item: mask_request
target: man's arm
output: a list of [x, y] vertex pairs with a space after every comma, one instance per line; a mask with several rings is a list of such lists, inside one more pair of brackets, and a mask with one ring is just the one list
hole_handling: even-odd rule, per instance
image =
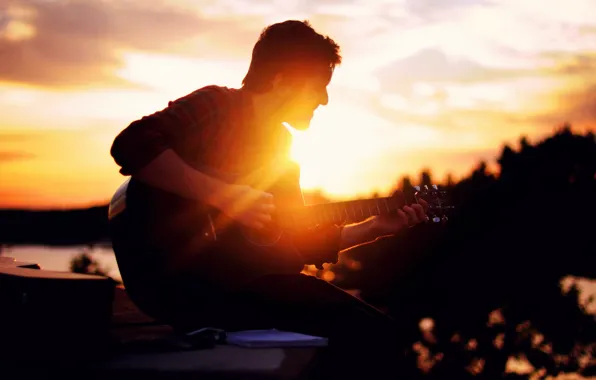
[[[110, 151], [115, 161], [121, 168], [120, 172], [125, 175], [129, 175], [152, 186], [188, 199], [200, 201], [211, 205], [221, 210], [229, 216], [248, 226], [259, 228], [263, 222], [270, 220], [271, 205], [267, 205], [270, 201], [271, 195], [257, 191], [245, 186], [231, 185], [198, 171], [186, 163], [173, 149], [176, 144], [194, 134], [200, 134], [202, 139], [211, 139], [214, 132], [215, 111], [221, 108], [226, 95], [219, 90], [202, 89], [168, 104], [166, 109], [133, 122], [116, 137]], [[243, 207], [238, 206], [240, 200], [247, 199], [254, 202], [243, 202]]]
[[[199, 181], [204, 180], [208, 186], [216, 184], [203, 176], [196, 175], [196, 171], [182, 160], [174, 150], [174, 146], [194, 135], [198, 135], [203, 139], [211, 139], [215, 131], [213, 127], [219, 103], [225, 102], [224, 95], [215, 90], [204, 88], [169, 103], [167, 108], [133, 122], [116, 137], [112, 145], [110, 152], [115, 161], [121, 168], [120, 172], [125, 175], [131, 175], [150, 184], [160, 188], [167, 186], [166, 190], [171, 190], [178, 195], [196, 198], [195, 194], [189, 194], [187, 189], [188, 177], [192, 181], [197, 177]], [[174, 185], [169, 185], [167, 181], [161, 179], [158, 174], [167, 176], [174, 180]], [[166, 173], [173, 168], [178, 168], [174, 176]]]
[[342, 228], [339, 240], [339, 251], [344, 251], [355, 247], [373, 242], [380, 237], [381, 233], [376, 227], [376, 218], [372, 218], [359, 223], [351, 224], [347, 225]]
[[327, 226], [320, 226], [294, 235], [294, 244], [305, 261], [305, 265], [315, 265], [318, 267], [325, 263], [336, 263], [340, 252], [362, 245], [373, 242], [379, 238], [380, 234], [376, 227], [375, 219], [373, 218], [362, 222], [340, 226], [335, 225]]
[[147, 164], [132, 172], [132, 176], [141, 181], [155, 187], [188, 199], [202, 201], [212, 205], [214, 198], [214, 194], [218, 194], [222, 193], [225, 187], [225, 183], [215, 178], [206, 175], [196, 170], [189, 165], [173, 150], [169, 148], [160, 153]]
[[[371, 242], [379, 237], [374, 218], [360, 223], [351, 224], [343, 226], [332, 225], [328, 226], [320, 226], [307, 230], [299, 231], [295, 231], [292, 235], [294, 245], [302, 257], [305, 265], [315, 265], [320, 268], [324, 263], [336, 263], [340, 252], [356, 246]], [[302, 191], [300, 185], [300, 168], [297, 166], [291, 166], [279, 183], [284, 195], [283, 202], [285, 202], [285, 207], [299, 207], [305, 205]]]
[[[340, 252], [374, 242], [381, 238], [393, 235], [412, 225], [427, 219], [425, 215], [426, 202], [421, 201], [422, 204], [407, 206], [392, 216], [374, 216], [364, 221], [343, 226], [332, 225], [328, 226], [321, 226], [294, 234], [293, 239], [294, 244], [303, 258], [306, 265], [315, 265], [321, 269], [323, 263], [336, 263]], [[292, 206], [304, 206], [304, 198], [299, 184], [300, 176], [300, 170], [298, 169], [283, 179], [284, 191], [287, 195], [286, 201]]]

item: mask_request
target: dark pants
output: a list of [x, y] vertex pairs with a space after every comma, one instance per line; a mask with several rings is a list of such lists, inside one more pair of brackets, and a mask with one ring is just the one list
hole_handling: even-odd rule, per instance
[[323, 354], [326, 370], [321, 376], [338, 375], [343, 370], [348, 375], [370, 376], [374, 373], [375, 377], [394, 378], [403, 370], [405, 345], [396, 322], [377, 309], [324, 280], [301, 274], [286, 275], [271, 275], [262, 277], [248, 285], [242, 292], [233, 294], [220, 294], [211, 291], [207, 298], [202, 288], [200, 301], [186, 293], [192, 285], [178, 292], [180, 296], [171, 300], [169, 323], [183, 330], [192, 330], [206, 326], [234, 330], [274, 328], [325, 337], [329, 338], [329, 348]]

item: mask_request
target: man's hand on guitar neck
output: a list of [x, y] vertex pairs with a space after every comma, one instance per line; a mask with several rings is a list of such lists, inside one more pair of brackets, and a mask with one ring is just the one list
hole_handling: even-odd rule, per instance
[[392, 235], [397, 233], [406, 228], [412, 227], [422, 222], [428, 221], [428, 217], [426, 213], [428, 209], [428, 203], [423, 200], [419, 200], [418, 203], [405, 206], [395, 214], [389, 215], [382, 215], [374, 217], [374, 228], [379, 236]]
[[244, 185], [240, 185], [231, 184], [225, 186], [211, 198], [211, 204], [232, 219], [245, 226], [257, 229], [263, 228], [266, 224], [272, 220], [271, 214], [275, 211], [275, 207], [273, 203], [273, 195]]
[[340, 250], [346, 250], [359, 245], [370, 243], [381, 237], [394, 235], [408, 228], [428, 220], [426, 213], [428, 209], [428, 203], [423, 200], [419, 200], [419, 204], [414, 204], [405, 206], [394, 214], [388, 215], [379, 215], [371, 217], [364, 222], [346, 225], [341, 231], [340, 244]]

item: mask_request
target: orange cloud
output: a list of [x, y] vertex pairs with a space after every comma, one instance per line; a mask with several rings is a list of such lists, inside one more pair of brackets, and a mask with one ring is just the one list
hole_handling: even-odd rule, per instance
[[578, 89], [573, 89], [550, 95], [550, 102], [557, 105], [557, 112], [547, 112], [536, 117], [536, 121], [548, 125], [558, 125], [569, 122], [576, 129], [584, 132], [591, 130], [596, 131], [596, 82], [592, 82], [592, 84]]
[[0, 9], [0, 49], [2, 56], [0, 63], [0, 81], [23, 83], [63, 88], [118, 87], [132, 85], [114, 74], [122, 65], [122, 51], [143, 51], [192, 55], [230, 54], [241, 42], [254, 42], [259, 30], [251, 27], [249, 22], [238, 23], [233, 18], [213, 19], [202, 17], [199, 12], [172, 6], [154, 7], [143, 1], [109, 2], [99, 0], [38, 2], [22, 1], [12, 2]]
[[8, 162], [12, 161], [30, 159], [36, 156], [32, 154], [27, 152], [21, 151], [0, 151], [0, 164], [3, 162]]
[[[565, 53], [558, 51], [543, 53], [543, 56], [552, 61], [552, 67], [549, 73], [567, 75], [578, 75], [587, 76], [589, 80], [596, 80], [596, 51], [592, 52], [582, 52], [574, 54]], [[596, 39], [596, 28], [593, 35]]]

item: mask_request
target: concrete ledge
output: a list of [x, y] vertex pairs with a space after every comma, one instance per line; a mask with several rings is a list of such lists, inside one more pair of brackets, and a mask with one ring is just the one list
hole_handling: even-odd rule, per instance
[[247, 348], [225, 345], [221, 345], [214, 348], [194, 351], [133, 354], [122, 354], [109, 359], [97, 366], [94, 372], [103, 373], [110, 376], [121, 375], [137, 376], [141, 374], [153, 376], [178, 378], [192, 375], [200, 379], [213, 378], [298, 379], [309, 367], [319, 349], [315, 348], [293, 348], [289, 349], [273, 348], [261, 349]]

